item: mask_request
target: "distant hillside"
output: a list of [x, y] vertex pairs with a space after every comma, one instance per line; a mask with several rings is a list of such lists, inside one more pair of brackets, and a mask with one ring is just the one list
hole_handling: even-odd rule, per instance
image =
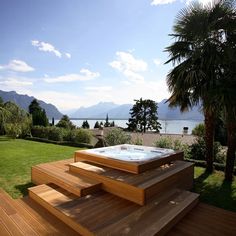
[[[9, 101], [11, 101], [15, 103], [23, 109], [27, 111], [28, 111], [28, 107], [33, 99], [35, 99], [34, 97], [26, 95], [22, 95], [17, 93], [14, 91], [7, 92], [0, 90], [0, 98], [1, 96], [4, 102]], [[59, 111], [54, 105], [46, 103], [43, 101], [37, 99], [40, 105], [43, 109], [45, 109], [47, 116], [50, 120], [53, 116], [55, 119], [59, 119], [62, 117], [62, 113], [59, 112]]]
[[[109, 118], [118, 119], [128, 119], [130, 116], [129, 112], [133, 105], [131, 104], [127, 104], [119, 105], [109, 102], [101, 102], [96, 105], [84, 108], [84, 107], [79, 108], [79, 109], [69, 117], [74, 118], [98, 118], [105, 119], [107, 114], [108, 114]], [[191, 110], [188, 112], [181, 113], [179, 108], [170, 108], [168, 107], [168, 103], [166, 103], [166, 98], [159, 103], [158, 104], [158, 118], [162, 120], [166, 120], [168, 119], [175, 120], [179, 119], [186, 120], [203, 120], [203, 116], [201, 112], [200, 111], [200, 107], [195, 107]]]

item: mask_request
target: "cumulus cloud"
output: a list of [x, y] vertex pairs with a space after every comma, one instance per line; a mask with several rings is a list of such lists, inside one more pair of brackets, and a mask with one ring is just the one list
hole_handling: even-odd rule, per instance
[[154, 64], [157, 66], [159, 66], [161, 64], [161, 60], [157, 58], [155, 59], [153, 59]]
[[116, 52], [117, 59], [116, 60], [109, 63], [110, 66], [116, 70], [120, 71], [122, 74], [130, 80], [134, 82], [140, 82], [144, 81], [144, 80], [143, 76], [139, 74], [139, 72], [143, 72], [147, 70], [148, 65], [147, 64], [144, 60], [134, 58], [134, 57], [131, 53], [123, 52]]
[[65, 53], [65, 55], [69, 60], [71, 58], [71, 54], [69, 53]]
[[9, 70], [19, 72], [27, 72], [34, 71], [34, 68], [30, 66], [25, 62], [20, 60], [12, 60], [6, 65], [0, 65], [0, 70]]
[[92, 72], [87, 69], [81, 69], [80, 72], [82, 74], [69, 74], [56, 77], [47, 77], [43, 79], [45, 82], [50, 83], [63, 83], [68, 82], [83, 81], [87, 81], [95, 78], [100, 76], [101, 75], [97, 72]]
[[41, 42], [37, 40], [32, 40], [31, 42], [33, 46], [37, 47], [40, 51], [49, 52], [53, 53], [54, 54], [58, 57], [60, 58], [62, 57], [62, 53], [53, 46], [52, 44], [41, 41], [43, 42]]
[[151, 5], [154, 6], [166, 4], [170, 4], [178, 0], [152, 0]]

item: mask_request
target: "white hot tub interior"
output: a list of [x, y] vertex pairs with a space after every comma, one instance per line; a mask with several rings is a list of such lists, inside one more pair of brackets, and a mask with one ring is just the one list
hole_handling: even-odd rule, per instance
[[85, 152], [114, 159], [123, 161], [136, 162], [147, 161], [155, 159], [164, 157], [173, 153], [175, 151], [171, 149], [167, 149], [159, 148], [134, 145], [124, 144], [123, 145], [119, 145], [115, 146], [100, 148], [95, 149], [85, 150]]

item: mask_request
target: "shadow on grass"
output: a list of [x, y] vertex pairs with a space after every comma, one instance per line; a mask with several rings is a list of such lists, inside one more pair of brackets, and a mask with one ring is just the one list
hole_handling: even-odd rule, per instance
[[27, 196], [28, 194], [28, 188], [35, 186], [32, 182], [28, 182], [28, 183], [20, 185], [15, 185], [15, 187], [14, 185], [15, 189], [19, 190], [22, 194], [23, 196]]
[[0, 142], [3, 141], [9, 141], [16, 140], [12, 138], [7, 136], [0, 136]]
[[218, 180], [220, 179], [214, 178], [214, 174], [205, 171], [204, 173], [194, 180], [194, 192], [195, 192], [200, 194], [200, 201], [218, 207], [223, 208], [227, 210], [234, 211], [236, 212], [236, 196], [233, 195], [235, 190], [233, 189], [232, 184], [231, 182], [223, 181]]

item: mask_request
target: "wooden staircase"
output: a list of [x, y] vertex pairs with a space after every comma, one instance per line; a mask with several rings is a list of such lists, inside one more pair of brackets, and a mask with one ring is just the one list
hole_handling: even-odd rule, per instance
[[164, 235], [196, 205], [198, 201], [198, 194], [193, 193], [186, 191], [192, 189], [193, 179], [193, 164], [178, 160], [168, 163], [159, 167], [155, 167], [139, 174], [131, 173], [94, 163], [82, 160], [75, 162], [71, 160], [43, 164], [32, 167], [32, 181], [39, 185], [29, 189], [29, 197], [43, 207], [77, 232], [82, 235]]

